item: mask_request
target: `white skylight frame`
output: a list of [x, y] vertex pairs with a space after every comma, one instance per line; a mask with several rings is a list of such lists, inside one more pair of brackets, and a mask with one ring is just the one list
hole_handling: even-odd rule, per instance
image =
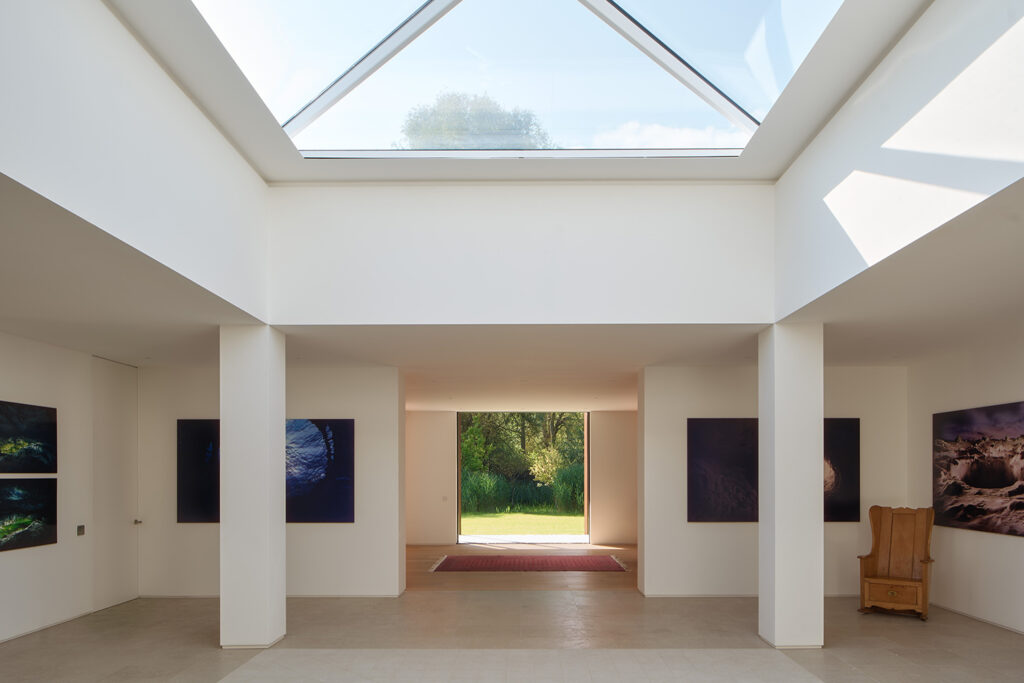
[[[612, 0], [577, 0], [584, 6], [683, 85], [740, 129], [753, 134], [761, 123], [661, 41]], [[292, 140], [299, 134], [462, 1], [460, 0], [427, 0], [414, 13], [323, 91], [281, 126]], [[742, 148], [674, 148], [668, 149], [470, 150], [299, 150], [305, 159], [319, 159], [456, 158], [498, 159], [509, 158], [623, 158], [734, 157], [743, 152]]]

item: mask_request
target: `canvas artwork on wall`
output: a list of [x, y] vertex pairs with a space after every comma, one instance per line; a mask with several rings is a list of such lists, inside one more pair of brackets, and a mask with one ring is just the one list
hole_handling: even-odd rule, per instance
[[[754, 418], [689, 418], [687, 422], [687, 518], [689, 522], [758, 522], [758, 420]], [[825, 418], [824, 426], [824, 522], [857, 522], [860, 518], [860, 418]]]
[[182, 419], [177, 421], [177, 522], [182, 523], [219, 523], [219, 437], [219, 419]]
[[354, 419], [293, 419], [287, 421], [286, 439], [287, 497], [286, 520], [291, 523], [350, 523], [354, 521]]
[[1018, 402], [935, 414], [933, 418], [933, 505], [936, 525], [1020, 536], [1024, 536], [1024, 402]]
[[57, 480], [53, 478], [46, 479], [0, 479], [0, 551], [10, 550], [57, 543]]
[[826, 418], [824, 422], [824, 522], [859, 522], [860, 516], [860, 418]]
[[57, 473], [57, 424], [56, 409], [10, 402], [0, 401], [0, 473]]
[[688, 522], [756, 522], [758, 517], [758, 420], [754, 418], [688, 418], [687, 423], [687, 502]]

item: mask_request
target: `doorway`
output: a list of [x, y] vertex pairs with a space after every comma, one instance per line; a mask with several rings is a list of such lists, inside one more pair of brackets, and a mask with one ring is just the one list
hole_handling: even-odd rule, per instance
[[457, 418], [459, 515], [458, 529], [459, 543], [589, 543], [589, 414], [584, 412], [459, 412]]

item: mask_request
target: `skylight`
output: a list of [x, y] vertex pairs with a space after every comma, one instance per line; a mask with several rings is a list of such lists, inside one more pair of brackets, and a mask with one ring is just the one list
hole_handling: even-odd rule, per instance
[[307, 157], [410, 156], [462, 156], [480, 152], [488, 156], [634, 156], [738, 155], [842, 0], [427, 0], [380, 0], [192, 0], [299, 150]]
[[621, 9], [660, 40], [759, 121], [763, 119], [836, 12], [843, 0], [816, 0], [809, 2], [798, 0], [615, 0]]

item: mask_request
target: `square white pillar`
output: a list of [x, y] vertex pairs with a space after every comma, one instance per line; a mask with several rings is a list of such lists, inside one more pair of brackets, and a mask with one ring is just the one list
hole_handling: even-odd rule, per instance
[[285, 335], [266, 325], [220, 327], [220, 588], [221, 646], [225, 648], [266, 648], [283, 638], [286, 629], [285, 456]]
[[778, 648], [810, 648], [823, 646], [824, 549], [823, 492], [823, 424], [824, 414], [823, 329], [821, 324], [776, 324], [761, 333], [759, 339], [759, 633], [767, 642]]

